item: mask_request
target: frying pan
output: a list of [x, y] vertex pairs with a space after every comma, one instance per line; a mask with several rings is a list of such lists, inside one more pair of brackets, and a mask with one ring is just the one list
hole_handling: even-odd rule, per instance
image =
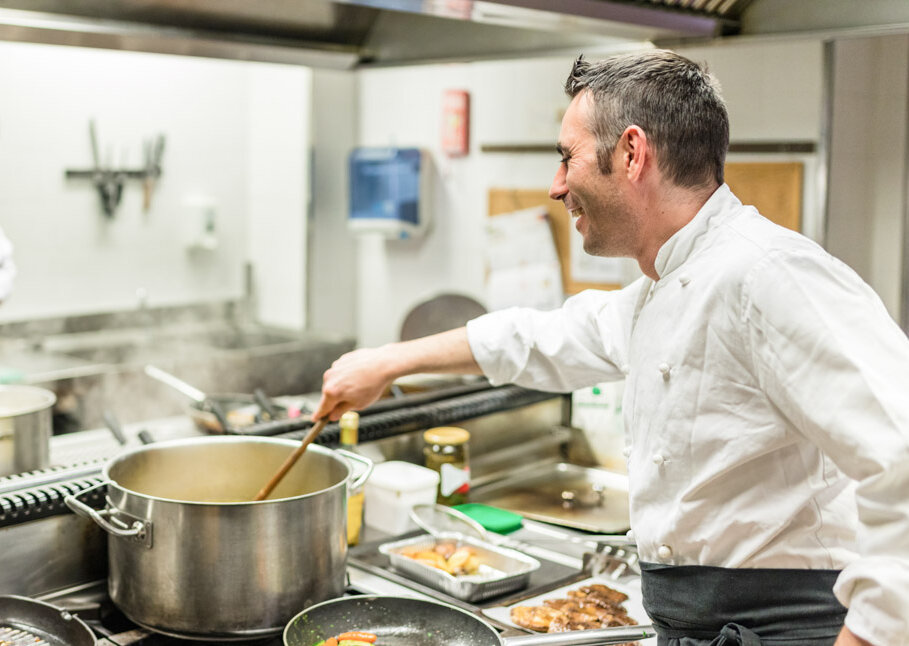
[[[254, 395], [230, 393], [226, 394], [209, 394], [204, 402], [193, 401], [189, 407], [189, 415], [198, 429], [204, 432], [219, 434], [223, 433], [224, 429], [216, 414], [211, 409], [213, 404], [219, 407], [230, 428], [240, 430], [254, 423], [256, 413], [263, 410], [262, 406]], [[287, 408], [270, 401], [274, 414], [273, 419], [282, 419], [287, 417]]]
[[55, 646], [96, 646], [96, 641], [92, 632], [82, 620], [66, 611], [47, 603], [24, 597], [12, 595], [0, 596], [0, 643], [5, 643], [4, 639], [14, 643]]
[[475, 614], [447, 604], [422, 599], [388, 596], [353, 596], [335, 599], [311, 606], [294, 617], [284, 629], [284, 646], [313, 646], [320, 641], [347, 631], [359, 630], [373, 633], [379, 636], [376, 646], [550, 646], [585, 645], [590, 646], [626, 643], [655, 635], [650, 626], [636, 626], [510, 637], [501, 637], [495, 628]]

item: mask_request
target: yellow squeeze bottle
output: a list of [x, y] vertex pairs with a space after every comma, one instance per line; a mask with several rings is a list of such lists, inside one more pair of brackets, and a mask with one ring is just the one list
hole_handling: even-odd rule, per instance
[[[347, 542], [351, 547], [359, 542], [363, 516], [364, 494], [362, 488], [356, 491], [349, 491], [347, 501]], [[342, 415], [339, 421], [340, 433], [340, 442], [341, 448], [352, 451], [358, 442], [359, 414], [353, 411], [348, 411]]]

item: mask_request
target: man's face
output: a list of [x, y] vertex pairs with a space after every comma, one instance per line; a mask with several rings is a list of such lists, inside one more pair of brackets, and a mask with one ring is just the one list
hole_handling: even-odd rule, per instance
[[550, 189], [550, 198], [563, 201], [575, 221], [575, 227], [583, 236], [585, 252], [592, 255], [613, 257], [634, 256], [635, 220], [622, 192], [625, 185], [620, 159], [613, 157], [612, 172], [603, 175], [597, 164], [595, 136], [589, 127], [592, 107], [589, 93], [585, 91], [574, 97], [562, 120], [558, 146], [562, 159]]

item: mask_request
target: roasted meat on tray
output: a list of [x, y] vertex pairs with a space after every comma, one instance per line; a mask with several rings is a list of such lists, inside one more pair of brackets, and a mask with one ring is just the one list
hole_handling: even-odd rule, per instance
[[625, 594], [602, 584], [593, 584], [568, 591], [567, 598], [546, 599], [540, 606], [517, 606], [511, 609], [510, 618], [516, 625], [540, 632], [561, 632], [631, 625], [637, 625], [636, 621], [629, 616], [627, 610], [621, 605], [629, 598]]

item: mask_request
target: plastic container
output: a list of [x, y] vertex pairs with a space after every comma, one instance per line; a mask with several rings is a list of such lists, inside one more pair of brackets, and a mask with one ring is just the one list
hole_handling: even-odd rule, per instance
[[439, 474], [433, 470], [407, 462], [397, 461], [390, 461], [375, 465], [373, 472], [364, 487], [365, 499], [365, 524], [380, 531], [394, 535], [418, 528], [411, 519], [409, 514], [414, 504], [429, 504], [435, 502], [439, 480]]

